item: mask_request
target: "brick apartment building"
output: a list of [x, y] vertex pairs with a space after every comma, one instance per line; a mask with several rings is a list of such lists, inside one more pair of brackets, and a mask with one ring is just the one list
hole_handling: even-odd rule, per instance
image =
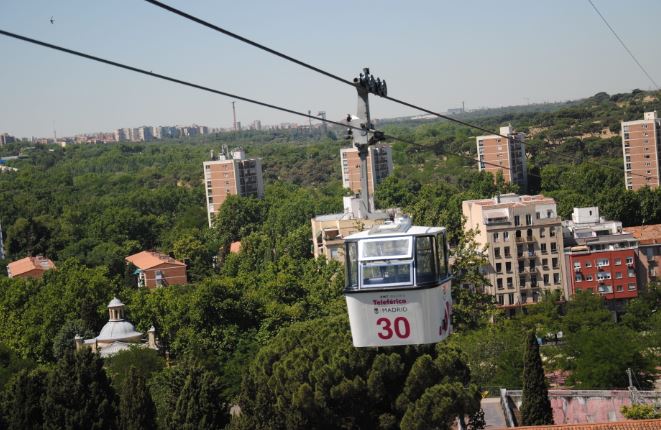
[[621, 131], [625, 172], [625, 185], [628, 190], [637, 190], [646, 186], [654, 188], [659, 186], [659, 159], [661, 128], [661, 120], [657, 116], [657, 111], [652, 112], [645, 112], [642, 120], [629, 121], [621, 123]]
[[638, 241], [637, 258], [636, 264], [638, 284], [641, 289], [646, 287], [651, 282], [658, 281], [661, 274], [661, 224], [652, 225], [624, 227], [624, 231], [631, 234]]
[[564, 266], [562, 228], [555, 201], [542, 195], [531, 196], [525, 195], [507, 194], [488, 199], [463, 201], [462, 206], [463, 215], [466, 219], [464, 229], [477, 229], [476, 243], [481, 247], [487, 245], [488, 266], [484, 269], [491, 284], [484, 292], [494, 295], [498, 304], [504, 307], [515, 307], [539, 301], [544, 291], [561, 290], [567, 296], [563, 281]]
[[[393, 169], [392, 152], [391, 147], [386, 145], [378, 145], [376, 146], [370, 146], [367, 158], [368, 172], [368, 189], [371, 201], [374, 195], [375, 187], [391, 173]], [[342, 178], [343, 187], [349, 189], [355, 194], [360, 193], [361, 186], [360, 159], [357, 148], [341, 148]], [[373, 210], [374, 204], [370, 203]]]
[[8, 263], [7, 272], [9, 278], [41, 278], [45, 272], [55, 268], [54, 263], [49, 259], [40, 255], [32, 257], [32, 256]]
[[243, 149], [238, 148], [233, 150], [230, 155], [225, 148], [216, 160], [203, 162], [209, 228], [212, 226], [212, 217], [219, 211], [220, 207], [229, 195], [263, 197], [264, 190], [261, 161], [260, 159], [247, 159]]
[[162, 253], [151, 251], [144, 251], [124, 258], [129, 263], [133, 264], [137, 269], [134, 274], [137, 276], [138, 287], [154, 288], [172, 285], [187, 284], [186, 264]]
[[632, 298], [637, 296], [639, 287], [636, 273], [638, 248], [638, 242], [633, 235], [622, 230], [622, 223], [618, 221], [608, 221], [599, 216], [599, 207], [587, 207], [585, 208], [574, 208], [571, 221], [563, 221], [563, 227], [565, 247], [566, 266], [569, 272], [568, 276], [570, 281], [569, 295], [575, 294], [578, 290], [599, 294], [608, 300], [623, 300]]
[[527, 171], [524, 140], [525, 140], [525, 134], [515, 132], [511, 126], [500, 127], [500, 135], [508, 137], [506, 139], [498, 135], [478, 136], [476, 139], [478, 159], [479, 161], [478, 167], [480, 171], [486, 171], [491, 173], [496, 177], [497, 173], [501, 172], [506, 183], [514, 183], [520, 185], [522, 190], [526, 190], [527, 186]]

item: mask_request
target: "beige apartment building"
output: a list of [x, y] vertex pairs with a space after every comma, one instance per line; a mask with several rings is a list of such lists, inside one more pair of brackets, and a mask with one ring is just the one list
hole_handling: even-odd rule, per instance
[[487, 244], [488, 265], [484, 269], [491, 284], [485, 292], [494, 295], [498, 304], [504, 307], [515, 307], [539, 301], [544, 291], [561, 290], [568, 297], [563, 277], [564, 269], [562, 225], [554, 199], [538, 195], [532, 196], [526, 195], [506, 194], [489, 199], [463, 201], [462, 206], [463, 214], [466, 219], [464, 229], [477, 229], [476, 241], [481, 248]]
[[[368, 165], [368, 189], [370, 196], [374, 196], [375, 187], [393, 171], [392, 151], [391, 147], [386, 145], [378, 145], [376, 146], [370, 146], [367, 159]], [[343, 187], [349, 189], [355, 194], [360, 193], [361, 186], [360, 159], [357, 148], [353, 147], [341, 149], [342, 175]]]
[[354, 233], [369, 229], [376, 225], [383, 224], [394, 216], [395, 210], [385, 211], [376, 211], [368, 212], [360, 198], [352, 197], [344, 197], [344, 213], [320, 215], [311, 219], [313, 250], [315, 259], [323, 255], [329, 260], [344, 262], [344, 238]]
[[659, 150], [660, 152], [659, 141], [661, 133], [661, 120], [657, 116], [657, 112], [644, 112], [644, 119], [635, 121], [621, 122], [621, 129], [625, 174], [625, 185], [628, 190], [637, 190], [646, 186], [654, 188], [659, 186]]
[[233, 195], [263, 197], [264, 192], [261, 159], [247, 159], [243, 149], [238, 148], [229, 153], [224, 149], [215, 161], [212, 152], [212, 161], [203, 162], [209, 227], [212, 227], [212, 219], [228, 196]]
[[[523, 191], [527, 188], [527, 171], [524, 139], [525, 141], [525, 134], [515, 132], [511, 125], [504, 127], [500, 127], [500, 135], [479, 136], [476, 138], [478, 158], [479, 162], [478, 167], [480, 171], [486, 171], [491, 173], [496, 177], [497, 173], [501, 172], [506, 183], [514, 183], [520, 185]], [[501, 136], [508, 136], [507, 140]]]

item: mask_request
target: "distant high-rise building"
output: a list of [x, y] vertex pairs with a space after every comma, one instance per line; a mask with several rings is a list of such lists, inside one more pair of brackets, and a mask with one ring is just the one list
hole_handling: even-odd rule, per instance
[[130, 129], [126, 128], [120, 128], [115, 131], [115, 141], [119, 142], [123, 141], [127, 141], [131, 140], [131, 134]]
[[[393, 171], [392, 151], [390, 146], [382, 145], [377, 146], [370, 146], [367, 159], [368, 167], [368, 189], [371, 199], [374, 194], [375, 187]], [[360, 159], [357, 148], [341, 148], [342, 177], [343, 183], [343, 187], [349, 189], [356, 194], [360, 193], [361, 187], [361, 178]], [[373, 209], [373, 204], [370, 205]]]
[[659, 154], [661, 150], [660, 144], [661, 130], [661, 120], [657, 116], [657, 112], [644, 112], [644, 119], [633, 121], [622, 122], [621, 127], [623, 152], [625, 172], [625, 185], [628, 190], [637, 190], [646, 186], [653, 188], [660, 186]]
[[209, 226], [211, 227], [214, 214], [218, 212], [221, 206], [229, 195], [251, 196], [262, 197], [264, 192], [261, 159], [246, 159], [244, 149], [236, 148], [229, 154], [224, 150], [216, 160], [203, 162], [206, 188], [207, 209]]
[[3, 145], [10, 143], [12, 143], [15, 141], [15, 137], [10, 135], [7, 133], [4, 133], [0, 134], [0, 146]]
[[142, 141], [149, 141], [153, 140], [154, 136], [154, 128], [150, 126], [143, 126], [136, 129], [137, 131], [137, 136], [135, 136], [135, 140]]
[[[491, 172], [495, 177], [498, 172], [502, 172], [503, 177], [506, 183], [514, 183], [520, 185], [525, 192], [527, 186], [527, 172], [524, 141], [525, 137], [524, 133], [516, 133], [511, 126], [500, 127], [500, 135], [495, 135], [479, 136], [476, 138], [479, 163], [478, 166], [480, 171], [484, 171]], [[501, 136], [508, 136], [506, 139]]]

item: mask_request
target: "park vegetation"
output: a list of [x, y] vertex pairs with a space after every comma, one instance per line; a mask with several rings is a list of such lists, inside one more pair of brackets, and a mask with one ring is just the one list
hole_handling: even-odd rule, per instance
[[[661, 346], [661, 288], [655, 284], [628, 304], [617, 322], [600, 297], [582, 293], [569, 302], [554, 294], [508, 318], [496, 309], [491, 298], [463, 286], [487, 283], [478, 268], [485, 261], [471, 234], [463, 232], [461, 201], [509, 192], [543, 193], [556, 199], [561, 216], [567, 217], [574, 206], [599, 206], [603, 216], [631, 225], [661, 223], [661, 190], [626, 191], [623, 181], [619, 121], [642, 118], [642, 112], [661, 108], [659, 93], [636, 92], [609, 96], [603, 92], [583, 101], [541, 109], [498, 111], [466, 118], [494, 130], [507, 123], [529, 134], [527, 147], [531, 185], [523, 191], [476, 171], [469, 159], [475, 157], [475, 131], [443, 122], [385, 124], [386, 133], [418, 142], [414, 147], [394, 142], [395, 172], [380, 185], [376, 193], [378, 207], [399, 207], [419, 225], [446, 225], [453, 249], [454, 334], [443, 344], [403, 348], [357, 349], [352, 346], [343, 295], [344, 269], [339, 263], [311, 258], [311, 216], [343, 211], [339, 149], [347, 144], [330, 132], [323, 136], [261, 132], [207, 137], [198, 140], [55, 147], [16, 143], [0, 147], [0, 155], [22, 155], [10, 164], [19, 171], [0, 173], [0, 214], [8, 260], [42, 254], [54, 260], [58, 267], [37, 280], [0, 278], [0, 428], [198, 428], [267, 429], [314, 428], [448, 429], [457, 418], [472, 430], [482, 427], [479, 397], [495, 393], [498, 387], [540, 389], [547, 386], [543, 372], [564, 371], [569, 375], [567, 386], [582, 388], [627, 388], [626, 368], [632, 368], [642, 389], [652, 387]], [[222, 144], [243, 146], [249, 156], [262, 157], [266, 187], [264, 199], [231, 197], [225, 202], [212, 228], [207, 228], [201, 163]], [[107, 320], [107, 304], [114, 295], [127, 304], [127, 316], [142, 333], [154, 326], [167, 357], [145, 350], [129, 350], [104, 361], [88, 351], [74, 352], [73, 335], [94, 336]], [[189, 284], [150, 291], [139, 289], [123, 258], [142, 249], [158, 249], [188, 263]], [[561, 342], [545, 342], [534, 357], [524, 360], [531, 337], [554, 340], [562, 332]], [[240, 239], [242, 251], [230, 254], [228, 245]], [[533, 377], [523, 377], [531, 361], [537, 366]]]

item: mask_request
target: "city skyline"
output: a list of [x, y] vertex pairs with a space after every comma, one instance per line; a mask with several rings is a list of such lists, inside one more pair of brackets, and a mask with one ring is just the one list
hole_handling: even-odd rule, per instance
[[[466, 103], [468, 107], [512, 105], [583, 98], [601, 91], [612, 93], [649, 88], [651, 84], [609, 32], [587, 2], [557, 2], [546, 4], [512, 1], [502, 4], [480, 3], [476, 13], [475, 5], [422, 2], [417, 8], [390, 2], [380, 5], [339, 3], [333, 8], [315, 8], [300, 0], [283, 3], [226, 4], [222, 9], [209, 1], [195, 2], [172, 1], [168, 4], [349, 79], [366, 66], [388, 82], [389, 94], [438, 111], [446, 111]], [[325, 110], [329, 119], [339, 119], [355, 109], [355, 90], [141, 2], [118, 2], [111, 4], [90, 4], [79, 0], [65, 3], [7, 1], [2, 5], [0, 28], [74, 49], [305, 112]], [[0, 38], [0, 49], [15, 65], [4, 69], [0, 86], [4, 102], [0, 108], [0, 130], [18, 136], [35, 136], [70, 135], [86, 130], [113, 130], [134, 123], [134, 117], [147, 124], [203, 123], [226, 128], [233, 126], [231, 100], [119, 70], [7, 38]], [[613, 1], [598, 1], [598, 7], [654, 77], [661, 73], [661, 58], [644, 55], [648, 41], [661, 34], [653, 19], [661, 13], [661, 4], [642, 0], [634, 6]], [[238, 102], [236, 115], [245, 123], [257, 118], [266, 123], [305, 121], [294, 116]], [[381, 118], [417, 115], [416, 111], [373, 97], [373, 116]], [[356, 26], [351, 16], [373, 16], [373, 25]]]

